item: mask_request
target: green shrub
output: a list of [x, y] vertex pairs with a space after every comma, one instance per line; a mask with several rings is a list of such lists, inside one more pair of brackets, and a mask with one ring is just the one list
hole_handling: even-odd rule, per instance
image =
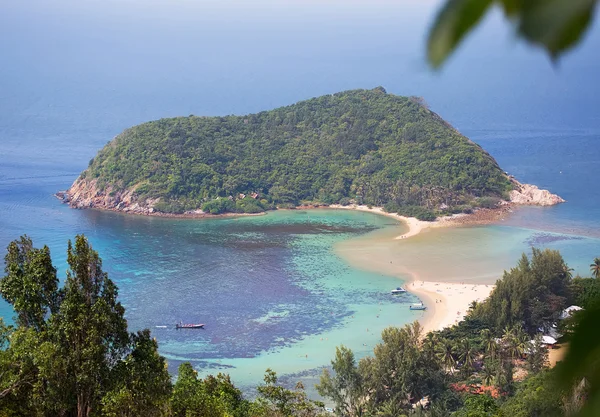
[[219, 199], [212, 200], [203, 204], [202, 209], [205, 212], [212, 214], [219, 214], [227, 212], [234, 212], [236, 207], [234, 203], [230, 199], [226, 198], [217, 198]]
[[351, 204], [351, 199], [347, 197], [344, 197], [339, 200], [339, 204], [343, 206], [347, 206]]
[[481, 197], [475, 200], [478, 207], [484, 208], [491, 209], [498, 207], [498, 203], [501, 201], [500, 198], [494, 197]]
[[265, 207], [263, 207], [260, 201], [256, 200], [251, 197], [246, 197], [243, 199], [237, 200], [235, 204], [235, 211], [239, 213], [260, 213], [265, 211]]
[[400, 206], [397, 212], [399, 215], [409, 217], [414, 217], [419, 220], [426, 221], [435, 221], [437, 217], [434, 212], [430, 210], [420, 206], [413, 206], [407, 205], [409, 206]]
[[388, 202], [383, 207], [386, 212], [391, 213], [396, 213], [400, 210], [400, 206], [395, 202]]

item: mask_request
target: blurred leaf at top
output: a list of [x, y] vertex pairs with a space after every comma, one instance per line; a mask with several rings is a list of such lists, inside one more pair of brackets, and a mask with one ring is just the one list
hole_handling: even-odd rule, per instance
[[481, 20], [494, 4], [499, 6], [505, 16], [515, 28], [516, 34], [531, 43], [540, 46], [554, 59], [558, 58], [561, 54], [579, 42], [592, 20], [594, 11], [598, 0], [447, 0], [440, 10], [429, 33], [427, 52], [429, 62], [435, 68], [439, 68], [457, 47], [463, 39]]

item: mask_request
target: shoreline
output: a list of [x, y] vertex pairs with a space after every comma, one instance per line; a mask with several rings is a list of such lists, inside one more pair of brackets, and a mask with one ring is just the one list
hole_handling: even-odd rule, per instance
[[110, 212], [125, 215], [131, 215], [147, 217], [154, 217], [176, 219], [214, 219], [251, 216], [260, 216], [268, 214], [268, 211], [257, 213], [237, 213], [227, 212], [219, 214], [214, 214], [197, 211], [184, 212], [179, 214], [173, 213], [167, 213], [156, 211], [142, 211], [128, 210], [106, 207], [98, 207], [94, 206], [90, 207], [79, 207], [72, 205], [68, 199], [63, 196], [67, 195], [63, 191], [53, 194], [61, 203], [66, 204], [72, 209], [77, 210], [94, 210], [102, 212]]
[[[415, 295], [428, 307], [418, 319], [424, 329], [424, 333], [439, 330], [452, 325], [464, 318], [469, 306], [473, 301], [482, 300], [482, 294], [489, 295], [494, 286], [482, 284], [469, 284], [465, 285], [445, 282], [423, 281], [413, 271], [403, 270], [402, 274], [407, 274], [411, 279], [406, 282], [406, 290]], [[351, 210], [371, 213], [392, 218], [406, 225], [409, 229], [402, 234], [390, 239], [401, 240], [413, 237], [428, 229], [454, 227], [482, 224], [492, 224], [502, 220], [504, 216], [512, 212], [513, 204], [507, 204], [494, 209], [479, 209], [470, 214], [457, 214], [449, 216], [441, 217], [432, 222], [422, 221], [412, 217], [402, 216], [396, 213], [388, 213], [381, 207], [369, 207], [365, 205], [352, 205], [344, 206], [336, 204], [332, 205], [317, 205], [299, 206], [289, 210], [314, 210], [318, 209]], [[140, 216], [176, 219], [221, 219], [238, 217], [267, 215], [270, 210], [260, 213], [231, 213], [213, 214], [195, 211], [179, 214], [155, 212], [144, 212], [104, 207], [90, 207], [90, 209], [123, 214], [127, 215], [132, 214]], [[58, 192], [55, 196], [64, 203], [69, 204], [71, 208], [82, 209], [73, 206]]]
[[[480, 298], [480, 294], [485, 292], [484, 288], [490, 286], [482, 284], [469, 284], [465, 286], [454, 283], [446, 283], [420, 280], [418, 276], [411, 271], [403, 270], [412, 279], [406, 282], [406, 290], [417, 296], [428, 307], [417, 320], [424, 326], [424, 333], [441, 329], [463, 319], [471, 302]], [[416, 236], [426, 229], [437, 228], [456, 227], [480, 224], [491, 224], [501, 220], [503, 216], [511, 212], [514, 205], [510, 204], [494, 209], [480, 209], [471, 214], [458, 214], [439, 218], [432, 222], [422, 221], [412, 217], [402, 216], [396, 213], [388, 213], [381, 207], [369, 207], [365, 205], [353, 205], [345, 206], [335, 205], [319, 205], [299, 206], [291, 210], [314, 210], [318, 209], [351, 210], [371, 213], [392, 218], [406, 225], [409, 229], [404, 233], [391, 239], [396, 240], [402, 240]], [[231, 213], [213, 214], [201, 212], [191, 212], [179, 214], [152, 212], [127, 211], [105, 207], [90, 207], [91, 210], [107, 211], [120, 214], [173, 219], [189, 219], [193, 220], [210, 219], [221, 219], [238, 217], [267, 215], [270, 210], [260, 213]], [[75, 209], [84, 209], [74, 207], [57, 192], [56, 197], [64, 203]], [[438, 290], [445, 287], [445, 291]], [[447, 296], [452, 293], [451, 297]]]
[[487, 284], [470, 284], [415, 280], [406, 284], [406, 289], [419, 297], [424, 304], [428, 306], [428, 310], [419, 321], [424, 328], [424, 334], [433, 331], [438, 331], [456, 324], [464, 319], [473, 301], [480, 302], [486, 299], [495, 287], [495, 285]]
[[[424, 334], [433, 331], [438, 331], [455, 324], [464, 319], [472, 302], [475, 301], [480, 302], [487, 298], [496, 285], [489, 284], [445, 282], [443, 278], [439, 281], [424, 281], [413, 271], [402, 267], [392, 274], [404, 281], [406, 290], [419, 298], [427, 308], [417, 319], [422, 326]], [[480, 209], [471, 214], [462, 214], [442, 217], [433, 222], [426, 222], [392, 213], [387, 213], [380, 207], [371, 207], [354, 205], [348, 206], [333, 205], [326, 208], [337, 209], [354, 210], [382, 215], [393, 218], [407, 225], [409, 231], [390, 239], [395, 240], [405, 239], [416, 236], [426, 229], [435, 228], [457, 227], [475, 225], [493, 224], [504, 219], [504, 217], [512, 212], [514, 207], [511, 203], [496, 209]], [[389, 275], [389, 270], [381, 272]]]
[[322, 208], [352, 210], [368, 212], [393, 218], [404, 223], [408, 226], [408, 231], [394, 238], [394, 240], [406, 239], [418, 235], [422, 230], [433, 228], [441, 228], [471, 225], [478, 225], [493, 224], [504, 219], [508, 215], [513, 212], [515, 205], [509, 203], [497, 208], [491, 209], [478, 209], [469, 214], [463, 213], [440, 217], [433, 221], [423, 221], [413, 217], [408, 217], [393, 213], [386, 212], [382, 207], [370, 207], [363, 205], [352, 205], [344, 206], [336, 204], [322, 207], [308, 207], [305, 209], [317, 209]]

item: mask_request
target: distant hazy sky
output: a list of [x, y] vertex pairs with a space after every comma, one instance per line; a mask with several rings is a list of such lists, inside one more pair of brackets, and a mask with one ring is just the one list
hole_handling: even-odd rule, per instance
[[[84, 95], [91, 102], [105, 100], [118, 104], [142, 99], [148, 109], [140, 109], [139, 119], [190, 113], [201, 114], [242, 113], [266, 109], [323, 94], [354, 88], [371, 88], [381, 84], [395, 94], [424, 96], [436, 111], [460, 126], [465, 117], [510, 124], [523, 108], [513, 105], [517, 101], [530, 112], [532, 119], [558, 124], [558, 118], [539, 106], [539, 100], [566, 106], [598, 107], [600, 92], [596, 74], [600, 73], [600, 33], [598, 26], [587, 36], [584, 43], [555, 67], [541, 52], [516, 40], [498, 12], [494, 12], [439, 73], [433, 73], [424, 59], [426, 32], [441, 1], [429, 0], [54, 0], [0, 0], [0, 99], [10, 103], [11, 95], [30, 90], [31, 100], [46, 100], [53, 105], [78, 102], [72, 94]], [[590, 112], [590, 126], [600, 123]]]

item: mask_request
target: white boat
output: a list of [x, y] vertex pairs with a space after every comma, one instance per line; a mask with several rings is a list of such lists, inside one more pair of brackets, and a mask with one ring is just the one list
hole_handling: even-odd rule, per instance
[[398, 294], [406, 293], [406, 291], [405, 289], [401, 287], [397, 287], [397, 288], [391, 291], [391, 293], [395, 295]]
[[426, 306], [421, 303], [416, 303], [414, 304], [409, 306], [409, 309], [412, 310], [426, 310], [427, 308]]

